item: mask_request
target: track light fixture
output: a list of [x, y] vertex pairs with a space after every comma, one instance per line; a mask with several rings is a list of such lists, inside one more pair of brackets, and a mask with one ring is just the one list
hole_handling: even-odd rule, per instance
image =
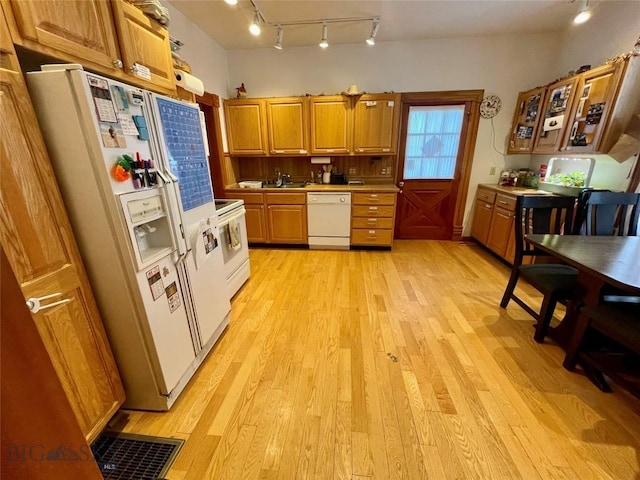
[[277, 25], [277, 31], [276, 42], [274, 46], [275, 49], [282, 50], [283, 48], [282, 44], [283, 36], [283, 30], [281, 25]]
[[371, 46], [375, 45], [375, 37], [377, 34], [379, 27], [380, 22], [380, 18], [376, 16], [373, 20], [372, 30], [369, 38], [366, 39], [366, 43]]
[[252, 35], [256, 36], [260, 35], [261, 31], [260, 24], [260, 15], [256, 8], [253, 22], [249, 25], [249, 30]]
[[573, 21], [574, 24], [580, 24], [584, 23], [590, 19], [591, 15], [591, 11], [589, 8], [589, 0], [584, 0], [582, 7], [574, 18]]
[[329, 46], [328, 39], [328, 28], [326, 23], [323, 23], [322, 32], [322, 39], [319, 45], [321, 48], [325, 49]]
[[[372, 23], [372, 28], [370, 36], [366, 40], [367, 45], [375, 45], [375, 38], [377, 34], [381, 20], [381, 16], [365, 17], [327, 18], [323, 19], [307, 20], [281, 22], [267, 22], [257, 5], [255, 0], [248, 0], [254, 12], [253, 20], [248, 29], [252, 35], [257, 36], [261, 34], [261, 24], [277, 27], [276, 40], [274, 47], [279, 50], [283, 49], [284, 26], [311, 25], [322, 24], [322, 38], [319, 45], [322, 49], [329, 47], [328, 38], [328, 23], [353, 23], [366, 21]], [[236, 5], [239, 0], [223, 0], [230, 5]]]

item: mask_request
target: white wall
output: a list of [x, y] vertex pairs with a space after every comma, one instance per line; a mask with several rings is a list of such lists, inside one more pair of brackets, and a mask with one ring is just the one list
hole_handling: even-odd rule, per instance
[[171, 21], [169, 27], [170, 36], [183, 42], [184, 44], [179, 53], [181, 58], [191, 66], [193, 75], [202, 80], [206, 91], [218, 95], [222, 98], [227, 98], [227, 93], [229, 81], [228, 75], [227, 52], [216, 42], [197, 26], [190, 21], [170, 3], [163, 2], [170, 12]]

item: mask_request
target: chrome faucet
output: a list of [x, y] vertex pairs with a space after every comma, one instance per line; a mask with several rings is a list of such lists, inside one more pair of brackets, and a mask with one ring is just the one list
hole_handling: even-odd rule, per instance
[[291, 183], [291, 175], [287, 173], [283, 173], [285, 174], [282, 174], [282, 185], [286, 185], [287, 183]]

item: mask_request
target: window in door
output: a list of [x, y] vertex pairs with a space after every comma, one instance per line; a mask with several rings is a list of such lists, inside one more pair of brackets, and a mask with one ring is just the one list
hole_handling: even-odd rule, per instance
[[453, 179], [458, 155], [458, 150], [464, 118], [465, 104], [461, 105], [419, 106], [410, 106], [408, 122], [403, 176], [405, 180], [418, 179]]

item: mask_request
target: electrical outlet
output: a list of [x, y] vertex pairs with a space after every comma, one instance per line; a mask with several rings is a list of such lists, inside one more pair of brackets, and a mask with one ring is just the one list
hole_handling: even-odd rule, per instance
[[385, 167], [384, 166], [381, 170], [381, 175], [386, 175], [387, 173], [387, 168]]
[[351, 175], [355, 175], [357, 174], [357, 170], [356, 167], [349, 167], [348, 170], [348, 174]]
[[490, 175], [492, 175], [492, 176], [496, 174], [496, 168], [497, 167], [494, 166], [490, 167]]

